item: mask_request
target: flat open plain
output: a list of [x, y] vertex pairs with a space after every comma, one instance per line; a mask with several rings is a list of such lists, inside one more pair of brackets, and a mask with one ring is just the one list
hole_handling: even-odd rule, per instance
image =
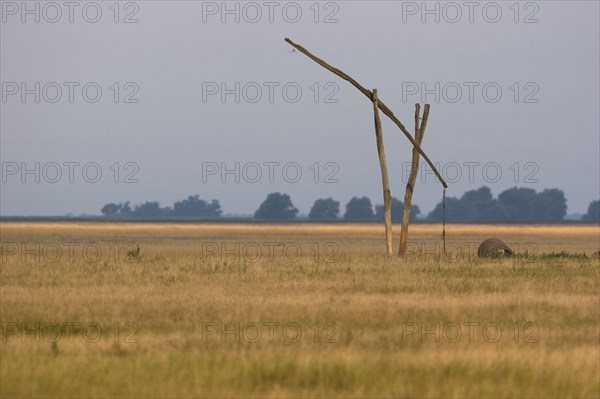
[[[592, 225], [447, 225], [447, 253], [442, 254], [440, 225], [411, 225], [410, 253], [406, 260], [385, 257], [383, 225], [289, 224], [30, 223], [2, 222], [0, 282], [2, 334], [0, 384], [2, 397], [189, 397], [194, 396], [227, 397], [366, 397], [600, 397], [599, 260], [591, 255], [600, 248], [600, 227]], [[489, 236], [502, 239], [520, 255], [513, 258], [481, 259], [475, 256], [478, 244]]]

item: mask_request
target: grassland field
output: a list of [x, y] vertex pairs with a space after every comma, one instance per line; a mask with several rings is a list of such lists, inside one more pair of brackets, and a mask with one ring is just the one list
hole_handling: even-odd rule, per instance
[[[600, 260], [592, 256], [600, 247], [600, 227], [596, 225], [447, 225], [445, 254], [441, 244], [441, 228], [437, 225], [411, 225], [409, 253], [405, 259], [386, 257], [383, 225], [313, 224], [266, 225], [248, 224], [212, 224], [0, 222], [0, 318], [2, 324], [0, 358], [0, 393], [1, 397], [161, 397], [323, 397], [600, 398]], [[504, 240], [518, 255], [511, 258], [477, 258], [477, 245], [490, 236]]]

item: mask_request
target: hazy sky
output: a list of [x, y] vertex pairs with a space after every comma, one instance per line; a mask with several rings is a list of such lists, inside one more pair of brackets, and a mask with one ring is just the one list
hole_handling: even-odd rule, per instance
[[[598, 1], [476, 2], [406, 2], [398, 1], [262, 2], [142, 1], [120, 3], [116, 8], [113, 1], [57, 3], [2, 1], [0, 72], [2, 84], [0, 157], [2, 166], [0, 215], [26, 215], [97, 214], [106, 202], [158, 200], [164, 207], [193, 193], [205, 199], [219, 199], [225, 213], [253, 213], [269, 192], [287, 192], [301, 212], [307, 214], [315, 198], [333, 197], [344, 205], [353, 196], [368, 195], [375, 204], [383, 203], [371, 102], [353, 87], [292, 49], [283, 39], [287, 36], [372, 89], [378, 88], [380, 97], [412, 133], [414, 126], [414, 103], [431, 102], [431, 115], [422, 147], [449, 180], [448, 196], [461, 196], [464, 192], [487, 184], [495, 195], [509, 187], [561, 188], [568, 198], [568, 212], [585, 212], [589, 203], [600, 196], [599, 87], [599, 5]], [[385, 145], [393, 196], [404, 198], [403, 166], [411, 161], [411, 146], [397, 127], [382, 114]], [[426, 213], [441, 199], [441, 185], [422, 168], [413, 200]]]

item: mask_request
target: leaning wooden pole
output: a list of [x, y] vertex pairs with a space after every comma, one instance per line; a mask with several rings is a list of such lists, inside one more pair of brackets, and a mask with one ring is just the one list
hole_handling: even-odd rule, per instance
[[377, 89], [373, 89], [373, 104], [376, 139], [382, 178], [383, 192], [385, 229], [386, 239], [386, 247], [388, 256], [393, 256], [393, 240], [391, 214], [391, 194], [389, 186], [389, 178], [384, 148], [382, 128], [379, 112], [379, 108]]
[[[373, 93], [361, 85], [355, 80], [345, 73], [312, 54], [308, 50], [292, 41], [288, 38], [285, 38], [285, 41], [302, 53], [326, 69], [352, 84], [354, 86], [372, 101], [373, 101]], [[415, 148], [429, 165], [443, 186], [447, 189], [447, 184], [433, 163], [416, 142], [403, 124], [383, 102], [379, 100], [378, 104], [378, 108], [396, 124]]]
[[[412, 197], [419, 167], [419, 157], [420, 155], [415, 146], [412, 153], [412, 160], [411, 169], [405, 192], [403, 214], [400, 238], [399, 255], [404, 257], [407, 251], [408, 243], [408, 229], [410, 218]], [[425, 103], [423, 115], [421, 122], [419, 121], [420, 117], [420, 104], [415, 104], [415, 140], [420, 147], [424, 136], [429, 114], [430, 105]]]

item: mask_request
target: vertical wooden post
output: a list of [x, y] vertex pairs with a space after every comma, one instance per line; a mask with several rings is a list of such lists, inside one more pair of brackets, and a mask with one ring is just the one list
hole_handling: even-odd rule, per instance
[[[408, 228], [410, 219], [412, 195], [418, 172], [420, 153], [413, 147], [411, 171], [409, 177], [406, 187], [404, 202], [403, 214], [400, 238], [399, 255], [404, 257], [407, 251], [408, 241]], [[422, 121], [419, 123], [420, 111], [420, 104], [416, 103], [415, 106], [415, 141], [420, 148], [427, 124], [430, 107], [430, 105], [425, 103]]]
[[381, 170], [383, 190], [385, 227], [386, 239], [386, 247], [388, 256], [393, 256], [393, 241], [391, 215], [391, 195], [389, 187], [389, 180], [387, 166], [385, 156], [381, 122], [379, 114], [379, 107], [377, 89], [373, 89], [373, 102], [376, 140]]

